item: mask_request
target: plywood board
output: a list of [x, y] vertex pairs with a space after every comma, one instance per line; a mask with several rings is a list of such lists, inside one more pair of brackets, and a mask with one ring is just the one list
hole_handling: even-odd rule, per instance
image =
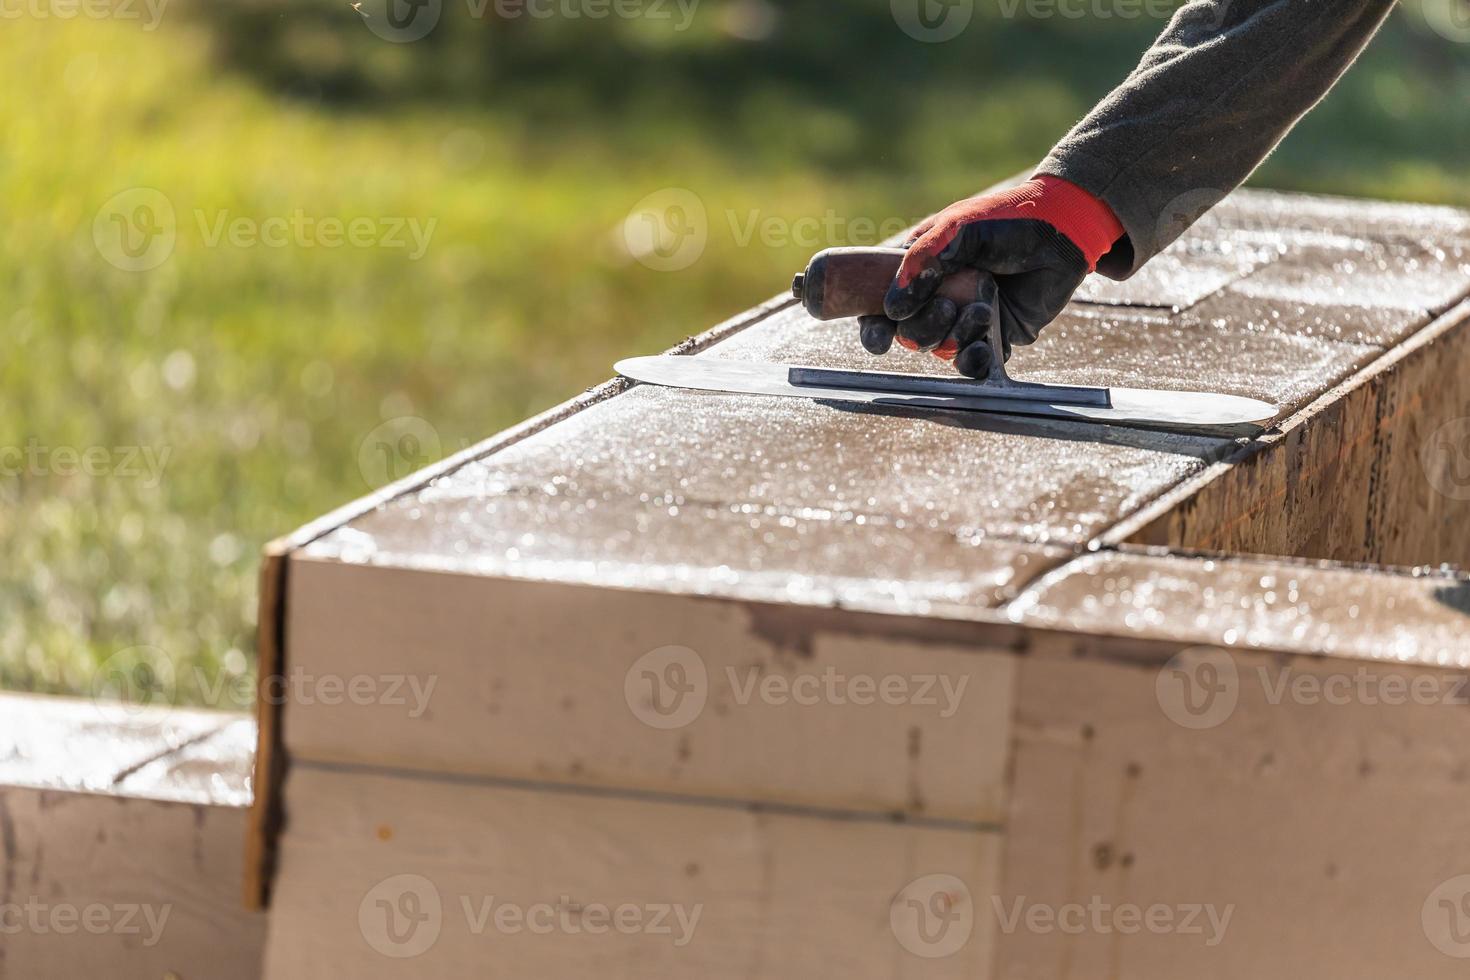
[[1461, 367], [1470, 356], [1470, 305], [1461, 304], [1283, 426], [1282, 434], [1265, 438], [1183, 487], [1175, 499], [1164, 499], [1146, 521], [1126, 523], [1110, 538], [1188, 549], [1285, 555], [1390, 564], [1470, 563], [1470, 473], [1464, 449], [1470, 436], [1470, 386]]
[[[991, 921], [975, 907], [998, 877], [996, 834], [867, 820], [834, 820], [731, 806], [703, 806], [529, 790], [297, 766], [287, 782], [292, 824], [283, 844], [265, 972], [267, 980], [345, 976], [360, 978], [491, 975], [546, 978], [781, 978], [833, 974], [852, 978], [988, 977]], [[609, 911], [621, 908], [626, 928], [608, 927]]]
[[1107, 658], [1063, 647], [1025, 659], [1020, 671], [1015, 774], [1001, 901], [1010, 910], [1024, 909], [1018, 925], [997, 932], [997, 977], [1137, 978], [1284, 976], [1330, 980], [1348, 976], [1460, 977], [1468, 954], [1460, 903], [1470, 891], [1470, 818], [1460, 804], [1470, 772], [1470, 715], [1464, 710], [1465, 673], [1195, 647], [1168, 660]]
[[970, 642], [924, 640], [920, 631], [866, 634], [837, 611], [810, 620], [781, 616], [779, 607], [665, 595], [293, 559], [287, 636], [292, 650], [286, 740], [292, 758], [545, 781], [887, 814], [900, 812], [976, 823], [1001, 818], [1013, 656], [1007, 647], [1012, 631], [972, 629]]
[[0, 832], [4, 861], [0, 868], [0, 978], [107, 977], [111, 980], [156, 980], [161, 977], [207, 977], [211, 980], [255, 980], [259, 977], [265, 930], [265, 915], [243, 909], [240, 902], [246, 812], [242, 807], [168, 801], [30, 787], [0, 786]]

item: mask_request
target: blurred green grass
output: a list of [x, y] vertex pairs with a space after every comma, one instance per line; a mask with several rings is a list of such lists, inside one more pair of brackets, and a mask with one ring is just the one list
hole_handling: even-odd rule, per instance
[[[252, 668], [256, 557], [262, 543], [423, 463], [464, 446], [607, 377], [617, 356], [658, 350], [779, 290], [816, 247], [874, 240], [866, 225], [908, 221], [1031, 162], [1125, 72], [1161, 24], [984, 22], [949, 45], [919, 45], [896, 31], [883, 2], [750, 8], [751, 0], [706, 1], [687, 36], [616, 23], [524, 24], [467, 42], [446, 22], [441, 47], [388, 44], [370, 35], [350, 8], [260, 1], [254, 5], [169, 8], [156, 31], [115, 19], [19, 17], [0, 30], [0, 146], [3, 387], [0, 445], [38, 459], [0, 477], [0, 687], [83, 694], [111, 676], [98, 665], [149, 663], [179, 701], [245, 707]], [[1265, 166], [1257, 184], [1470, 205], [1463, 167], [1470, 141], [1466, 48], [1438, 36], [1410, 11], [1399, 15], [1362, 64]], [[223, 217], [258, 222], [300, 213], [315, 219], [433, 222], [422, 258], [394, 248], [211, 242], [209, 230]], [[640, 199], [668, 187], [690, 192], [707, 215], [708, 242], [698, 260], [677, 271], [656, 271], [630, 255], [622, 223]], [[142, 272], [115, 268], [94, 238], [94, 221], [114, 194], [136, 188], [156, 190], [177, 218], [176, 244], [164, 263]], [[755, 9], [775, 26], [758, 42], [732, 35], [731, 14]], [[392, 473], [368, 461], [387, 431], [419, 436], [418, 444], [388, 439]], [[146, 447], [162, 473], [127, 472], [128, 447]], [[63, 463], [66, 448], [107, 460], [92, 476]], [[775, 232], [742, 239], [753, 220]]]

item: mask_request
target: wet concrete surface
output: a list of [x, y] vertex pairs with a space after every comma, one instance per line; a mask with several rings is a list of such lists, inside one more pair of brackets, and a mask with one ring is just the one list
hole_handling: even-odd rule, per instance
[[1105, 552], [1086, 556], [1037, 582], [1007, 608], [1012, 619], [1026, 624], [1159, 639], [1197, 638], [1199, 642], [1227, 647], [1257, 647], [1470, 668], [1470, 576], [1445, 572], [1420, 574], [1246, 558], [1207, 559], [1166, 555]]
[[248, 806], [253, 800], [252, 778], [257, 739], [256, 722], [252, 716], [226, 716], [227, 722], [212, 734], [185, 745], [130, 772], [117, 785], [117, 791], [126, 795], [191, 803], [230, 806]]
[[1191, 236], [1211, 235], [1218, 227], [1233, 232], [1247, 232], [1279, 239], [1333, 238], [1419, 245], [1428, 247], [1470, 243], [1470, 211], [1451, 207], [1242, 188], [1229, 195], [1188, 231]]
[[876, 594], [904, 601], [994, 602], [1168, 487], [1199, 470], [1231, 444], [1224, 440], [965, 413], [904, 413], [807, 402], [640, 386], [379, 508], [312, 546], [309, 553], [359, 561], [697, 590], [800, 589], [814, 597]]
[[235, 717], [227, 714], [123, 703], [103, 698], [94, 700], [0, 693], [0, 785], [96, 792], [118, 792], [123, 781], [155, 760], [166, 758], [182, 748], [215, 735]]
[[[1289, 328], [1255, 329], [1227, 315], [1209, 318], [1125, 307], [1074, 304], [1044, 330], [1035, 345], [1015, 348], [1008, 370], [1015, 378], [1070, 384], [1203, 391], [1257, 398], [1282, 407], [1283, 416], [1378, 354], [1373, 347], [1295, 333]], [[854, 320], [817, 322], [793, 311], [743, 332], [700, 356], [748, 360], [774, 360], [818, 366], [958, 376], [949, 365], [927, 354], [917, 354], [896, 346], [881, 357], [870, 355], [856, 342], [857, 326]], [[1207, 300], [1189, 312], [1208, 308], [1215, 300]]]
[[1245, 297], [1327, 307], [1345, 307], [1354, 309], [1440, 312], [1464, 296], [1470, 288], [1470, 243], [1449, 243], [1442, 245], [1384, 244], [1361, 241], [1301, 243], [1280, 260], [1260, 268], [1232, 285], [1231, 290]]
[[1150, 318], [1076, 305], [1044, 331], [1036, 344], [1015, 353], [1015, 377], [1078, 384], [1207, 391], [1256, 398], [1278, 405], [1285, 415], [1376, 355], [1378, 351], [1368, 346], [1333, 342], [1286, 331], [1253, 331], [1234, 322], [1187, 320], [1177, 316]]
[[1207, 325], [1218, 330], [1242, 330], [1252, 333], [1311, 338], [1384, 348], [1389, 347], [1429, 322], [1433, 315], [1427, 307], [1420, 308], [1324, 304], [1257, 296], [1242, 291], [1232, 285], [1205, 299], [1178, 318], [1180, 326]]
[[1073, 296], [1075, 301], [1107, 305], [1156, 308], [1178, 312], [1184, 310], [1278, 257], [1279, 250], [1270, 243], [1240, 243], [1208, 237], [1190, 236], [1177, 241], [1151, 260], [1130, 279], [1117, 281], [1098, 275], [1089, 276]]

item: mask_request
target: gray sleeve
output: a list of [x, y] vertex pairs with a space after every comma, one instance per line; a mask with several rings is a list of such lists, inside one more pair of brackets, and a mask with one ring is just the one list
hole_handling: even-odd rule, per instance
[[1100, 263], [1098, 271], [1117, 280], [1131, 275], [1249, 175], [1301, 117], [1320, 100], [1371, 39], [1393, 6], [1393, 0], [1192, 0], [1179, 9], [1136, 69], [1055, 147], [1037, 170], [1075, 183], [1109, 204], [1128, 234]]

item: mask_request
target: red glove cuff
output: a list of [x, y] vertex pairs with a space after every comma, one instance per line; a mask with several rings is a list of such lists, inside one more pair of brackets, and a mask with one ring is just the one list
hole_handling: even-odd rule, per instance
[[996, 193], [989, 198], [983, 217], [987, 219], [1028, 219], [1045, 221], [1075, 244], [1082, 253], [1090, 270], [1095, 270], [1098, 261], [1125, 233], [1123, 227], [1107, 204], [1076, 185], [1051, 175], [1039, 175], [1014, 188]]

